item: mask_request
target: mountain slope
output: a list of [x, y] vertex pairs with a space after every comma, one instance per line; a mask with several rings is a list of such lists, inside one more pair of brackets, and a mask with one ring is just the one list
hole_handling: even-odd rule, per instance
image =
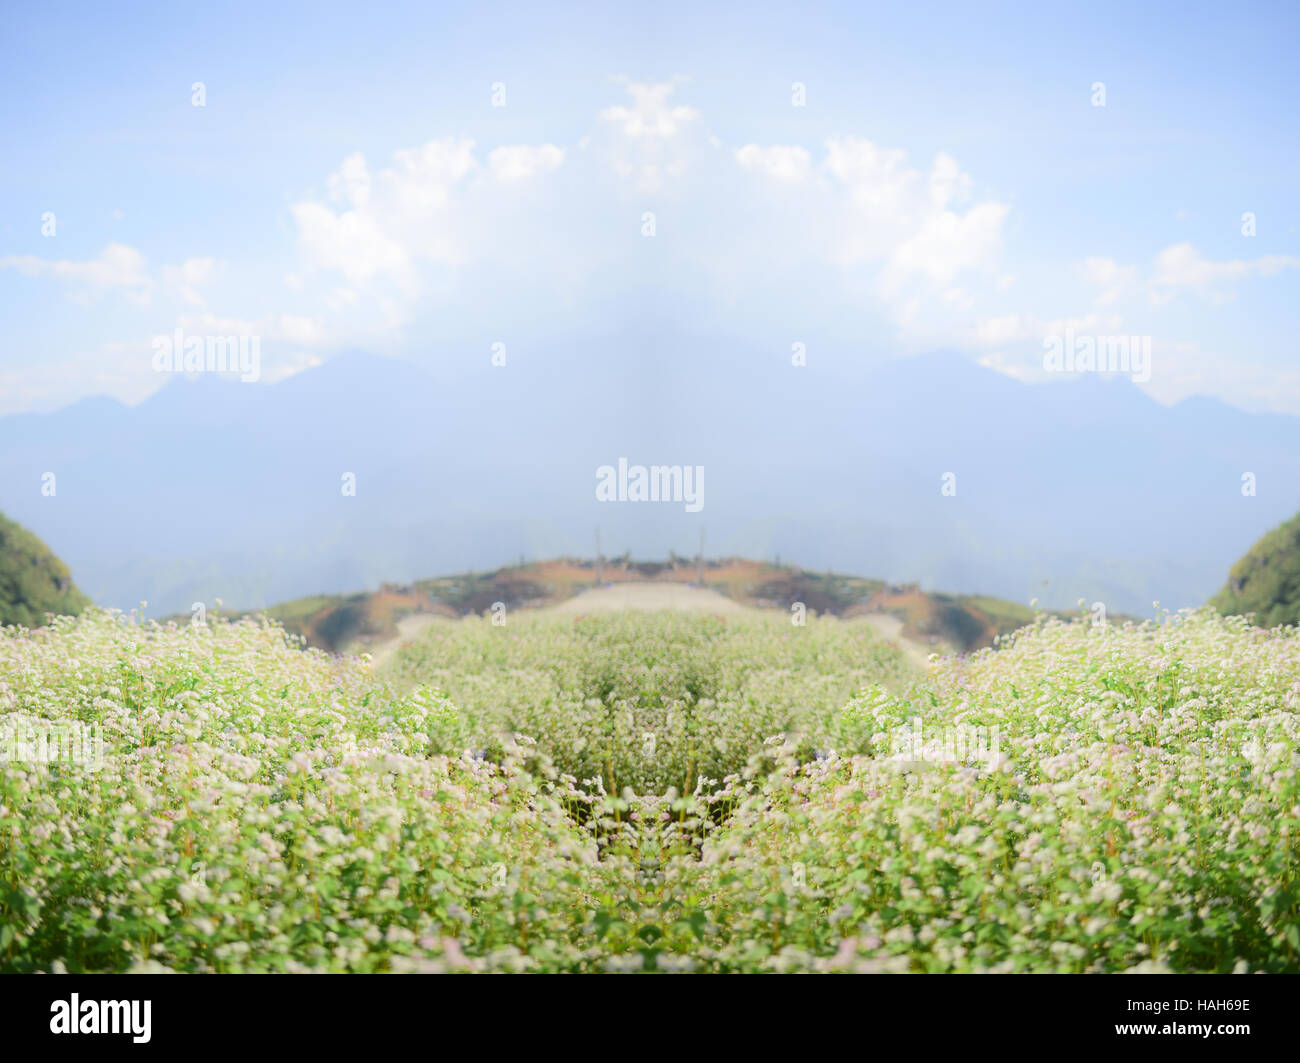
[[[404, 625], [420, 618], [455, 617], [484, 613], [499, 601], [510, 611], [574, 603], [585, 592], [629, 586], [695, 587], [699, 572], [695, 562], [677, 558], [664, 562], [636, 562], [625, 558], [605, 560], [599, 574], [592, 560], [566, 558], [511, 566], [491, 571], [422, 580], [408, 586], [385, 584], [379, 591], [309, 597], [272, 606], [264, 612], [312, 646], [332, 652], [362, 652], [399, 639]], [[967, 652], [992, 645], [994, 638], [1032, 622], [1033, 609], [994, 598], [921, 592], [915, 585], [896, 587], [882, 581], [741, 559], [708, 559], [703, 565], [704, 589], [741, 605], [778, 610], [790, 616], [793, 603], [802, 603], [809, 613], [888, 620], [902, 641], [930, 652]]]
[[1254, 621], [1261, 626], [1270, 627], [1300, 623], [1300, 514], [1261, 537], [1232, 568], [1226, 585], [1210, 602], [1221, 612], [1230, 615], [1254, 613]]
[[67, 567], [33, 534], [0, 514], [0, 625], [18, 624], [28, 627], [36, 627], [45, 623], [47, 613], [60, 614], [79, 614], [90, 602], [73, 584]]
[[[1201, 604], [1221, 585], [1223, 572], [1262, 532], [1294, 513], [1293, 470], [1300, 465], [1300, 418], [1252, 414], [1203, 399], [1164, 408], [1126, 380], [1093, 377], [1032, 386], [945, 353], [882, 362], [863, 352], [860, 369], [794, 368], [786, 355], [712, 338], [648, 334], [578, 342], [560, 349], [512, 350], [508, 366], [493, 369], [484, 353], [432, 348], [426, 366], [351, 353], [271, 385], [177, 378], [137, 407], [91, 400], [52, 414], [0, 418], [0, 506], [51, 545], [95, 601], [127, 609], [146, 599], [153, 614], [187, 611], [195, 601], [250, 610], [311, 594], [355, 592], [387, 582], [411, 583], [427, 573], [490, 569], [512, 558], [590, 554], [596, 526], [607, 553], [694, 554], [705, 529], [709, 554], [748, 557], [798, 556], [810, 569], [871, 572], [885, 580], [1070, 609], [1080, 597], [1130, 615], [1148, 615], [1153, 599], [1173, 608]], [[705, 509], [687, 514], [680, 504], [603, 504], [594, 499], [595, 470], [624, 456], [631, 463], [705, 466]], [[58, 473], [57, 505], [34, 489], [47, 470]], [[1258, 478], [1257, 497], [1243, 498], [1240, 479], [1247, 470]], [[940, 493], [941, 476], [955, 474], [956, 495]], [[344, 473], [356, 474], [355, 496], [339, 490]]]

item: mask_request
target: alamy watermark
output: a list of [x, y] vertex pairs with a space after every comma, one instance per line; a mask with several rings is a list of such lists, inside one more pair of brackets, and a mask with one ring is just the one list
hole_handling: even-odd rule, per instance
[[1086, 335], [1076, 336], [1068, 326], [1063, 337], [1056, 335], [1045, 337], [1043, 367], [1047, 372], [1089, 372], [1130, 374], [1135, 383], [1149, 382], [1151, 371], [1151, 336], [1134, 336], [1114, 335], [1098, 336]]
[[98, 1034], [131, 1035], [133, 1043], [142, 1044], [151, 1040], [151, 1000], [122, 999], [118, 1000], [81, 999], [74, 991], [67, 1000], [59, 999], [51, 1003], [49, 1029], [52, 1034]]
[[902, 764], [985, 764], [991, 770], [998, 765], [1000, 752], [1000, 736], [997, 728], [964, 725], [934, 729], [926, 732], [920, 717], [913, 717], [908, 723], [890, 733], [890, 759]]
[[104, 765], [105, 744], [102, 729], [98, 723], [89, 724], [79, 721], [57, 721], [8, 713], [0, 722], [0, 761], [33, 764], [60, 764], [78, 767], [90, 772], [98, 772]]
[[617, 468], [606, 464], [596, 469], [596, 499], [601, 502], [684, 502], [686, 512], [699, 512], [704, 506], [703, 480], [704, 466], [659, 465], [651, 466], [629, 465], [626, 458], [619, 458]]
[[157, 372], [192, 373], [202, 372], [239, 373], [243, 382], [255, 382], [260, 379], [260, 336], [226, 335], [186, 336], [181, 328], [177, 328], [172, 335], [158, 335], [152, 342], [154, 353], [151, 366]]

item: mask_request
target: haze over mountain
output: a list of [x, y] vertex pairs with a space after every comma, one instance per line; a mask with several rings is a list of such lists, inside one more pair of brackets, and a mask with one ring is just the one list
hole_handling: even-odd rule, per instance
[[[352, 590], [531, 557], [592, 554], [598, 525], [605, 553], [649, 557], [695, 553], [703, 526], [708, 555], [785, 557], [807, 566], [1065, 607], [1082, 597], [1132, 615], [1202, 603], [1222, 585], [1229, 567], [1262, 533], [1296, 511], [1295, 471], [1300, 464], [1300, 418], [1250, 413], [1201, 397], [1162, 407], [1124, 378], [1087, 377], [1031, 386], [947, 352], [897, 361], [855, 379], [790, 364], [790, 352], [648, 335], [580, 343], [558, 352], [512, 354], [506, 367], [492, 367], [481, 352], [449, 378], [444, 360], [431, 368], [363, 354], [344, 355], [272, 385], [178, 377], [136, 407], [97, 397], [51, 413], [0, 418], [0, 507], [47, 542], [96, 602], [128, 609], [147, 599], [152, 616], [220, 598], [230, 607], [257, 608], [304, 594]], [[704, 509], [693, 514], [679, 503], [600, 503], [595, 498], [596, 470], [623, 457], [631, 463], [704, 466]], [[356, 497], [342, 495], [342, 475], [356, 474]], [[956, 496], [941, 494], [941, 477], [955, 473]], [[1244, 473], [1256, 476], [1257, 495], [1242, 495]], [[56, 474], [54, 497], [41, 494], [46, 472]]]

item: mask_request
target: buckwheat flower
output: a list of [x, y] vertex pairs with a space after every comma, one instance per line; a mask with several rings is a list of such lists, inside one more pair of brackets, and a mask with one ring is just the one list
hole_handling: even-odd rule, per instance
[[415, 936], [414, 932], [404, 927], [392, 923], [388, 928], [384, 935], [384, 942], [390, 945], [397, 944], [410, 944], [414, 942]]
[[1170, 967], [1162, 961], [1153, 959], [1147, 959], [1125, 969], [1122, 973], [1129, 974], [1168, 974], [1173, 973]]
[[892, 929], [884, 934], [884, 939], [887, 943], [898, 944], [911, 944], [915, 939], [915, 935], [911, 927], [907, 925], [903, 925]]

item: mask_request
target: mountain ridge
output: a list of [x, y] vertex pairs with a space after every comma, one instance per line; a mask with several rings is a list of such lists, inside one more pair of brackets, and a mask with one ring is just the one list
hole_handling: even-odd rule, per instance
[[[420, 579], [424, 572], [491, 568], [510, 557], [580, 555], [598, 525], [611, 546], [642, 556], [695, 550], [702, 526], [714, 551], [731, 556], [800, 556], [815, 568], [876, 572], [882, 579], [1069, 607], [1081, 596], [1138, 615], [1157, 599], [1174, 607], [1205, 602], [1249, 543], [1296, 510], [1290, 474], [1300, 460], [1300, 417], [1249, 413], [1211, 399], [1162, 406], [1124, 378], [1026, 384], [949, 351], [891, 360], [857, 376], [800, 366], [744, 344], [716, 349], [640, 336], [634, 386], [611, 389], [604, 373], [610, 340], [568, 346], [556, 357], [575, 374], [570, 391], [543, 406], [533, 398], [553, 362], [513, 343], [507, 367], [492, 368], [487, 353], [441, 352], [434, 367], [355, 350], [269, 385], [177, 377], [137, 406], [87, 400], [48, 414], [0, 417], [0, 503], [64, 557], [95, 601], [128, 609], [143, 600], [168, 613], [217, 598], [249, 609], [316, 593]], [[621, 457], [633, 463], [687, 463], [707, 467], [705, 509], [694, 515], [672, 506], [603, 505], [594, 498], [594, 470]], [[49, 470], [59, 477], [56, 497], [41, 495], [40, 478]], [[1258, 477], [1258, 498], [1240, 494], [1245, 471]], [[347, 472], [356, 475], [356, 496], [340, 493]], [[941, 478], [955, 475], [956, 495], [941, 494]], [[1191, 518], [1213, 505], [1213, 521]]]
[[[455, 618], [485, 614], [502, 605], [509, 612], [555, 606], [581, 596], [581, 592], [627, 584], [662, 583], [706, 587], [742, 605], [790, 612], [795, 602], [803, 605], [808, 614], [842, 617], [891, 617], [899, 623], [899, 636], [906, 644], [941, 653], [968, 652], [993, 645], [995, 639], [1033, 621], [1035, 609], [992, 597], [923, 592], [913, 584], [891, 585], [887, 581], [740, 558], [706, 558], [702, 562], [671, 556], [664, 561], [635, 561], [627, 557], [604, 559], [599, 566], [590, 558], [561, 558], [420, 580], [407, 585], [386, 583], [376, 590], [343, 595], [314, 595], [236, 616], [266, 615], [311, 646], [334, 653], [361, 652], [396, 641], [407, 622], [417, 618]], [[177, 616], [169, 619], [182, 624], [189, 617]]]

